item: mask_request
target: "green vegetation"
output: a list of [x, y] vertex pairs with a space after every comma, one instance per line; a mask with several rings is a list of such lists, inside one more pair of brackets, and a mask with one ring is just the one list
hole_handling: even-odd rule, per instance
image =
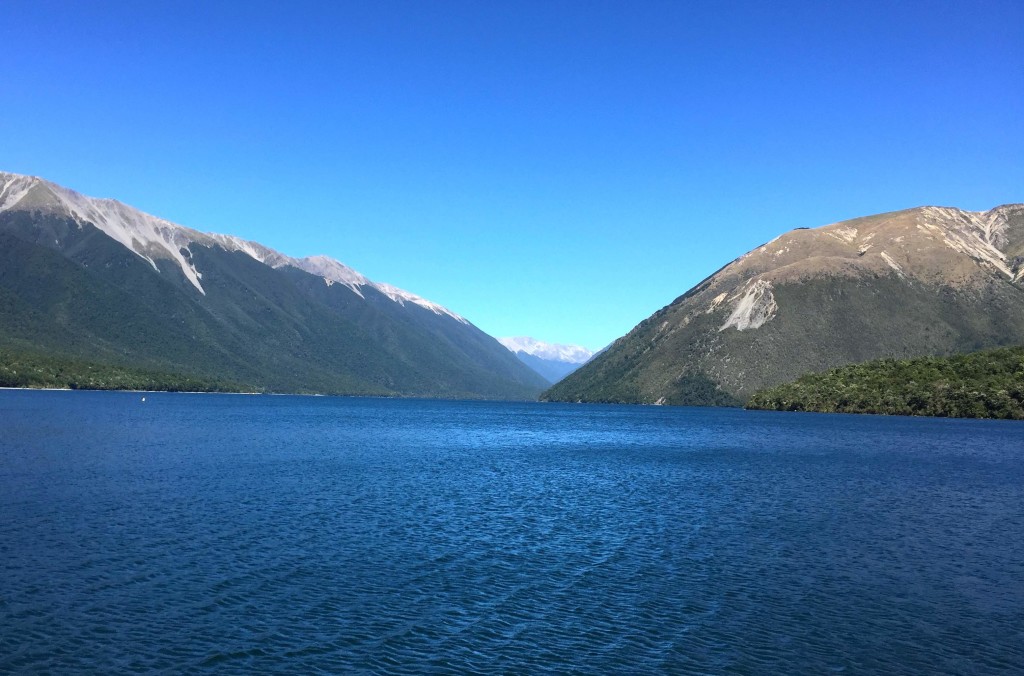
[[89, 389], [94, 390], [124, 390], [214, 392], [240, 392], [253, 390], [230, 382], [199, 378], [172, 373], [136, 369], [0, 348], [0, 387]]
[[950, 357], [927, 357], [903, 360], [885, 359], [845, 366], [824, 373], [808, 374], [791, 383], [759, 391], [748, 402], [747, 407], [751, 409], [979, 418], [1024, 419], [1024, 346], [983, 351]]
[[409, 303], [402, 305], [369, 287], [357, 294], [342, 284], [327, 285], [323, 279], [294, 268], [273, 269], [245, 254], [196, 244], [190, 248], [192, 259], [203, 274], [204, 295], [197, 292], [176, 266], [158, 258], [159, 275], [152, 265], [92, 226], [82, 227], [70, 219], [34, 212], [0, 213], [0, 347], [122, 367], [134, 373], [182, 374], [203, 382], [247, 384], [258, 390], [286, 393], [532, 400], [548, 383], [480, 329]]

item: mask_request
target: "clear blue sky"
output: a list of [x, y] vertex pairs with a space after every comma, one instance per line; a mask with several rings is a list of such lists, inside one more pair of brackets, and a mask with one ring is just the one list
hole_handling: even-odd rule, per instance
[[0, 16], [0, 169], [42, 176], [94, 196], [113, 197], [183, 225], [255, 239], [293, 256], [326, 253], [368, 275], [444, 304], [493, 335], [528, 335], [600, 348], [733, 258], [788, 229], [925, 204], [939, 204], [979, 210], [1024, 199], [1024, 6], [1023, 2], [485, 2], [134, 2], [7, 0]]

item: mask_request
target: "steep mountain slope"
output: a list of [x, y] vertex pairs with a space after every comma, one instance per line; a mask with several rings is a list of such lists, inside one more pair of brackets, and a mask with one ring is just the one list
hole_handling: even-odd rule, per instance
[[0, 345], [37, 349], [114, 364], [223, 379], [279, 391], [456, 397], [531, 398], [546, 384], [492, 338], [442, 306], [386, 284], [379, 284], [327, 257], [292, 258], [256, 243], [225, 235], [204, 234], [149, 215], [115, 201], [92, 199], [38, 178], [0, 173]]
[[851, 220], [814, 229], [794, 229], [732, 262], [644, 321], [592, 361], [541, 396], [550, 400], [714, 405], [742, 403], [756, 390], [791, 381], [806, 373], [877, 358], [943, 355], [1024, 342], [1024, 205], [1004, 205], [987, 212], [969, 212], [951, 208], [924, 207]]
[[506, 337], [497, 339], [525, 364], [542, 376], [552, 385], [577, 369], [595, 354], [583, 346], [548, 343], [529, 337]]

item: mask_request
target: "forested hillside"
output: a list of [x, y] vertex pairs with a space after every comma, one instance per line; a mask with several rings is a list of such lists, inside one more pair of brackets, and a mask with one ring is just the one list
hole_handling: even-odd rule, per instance
[[252, 388], [222, 380], [206, 379], [180, 374], [130, 368], [74, 359], [49, 356], [38, 353], [0, 349], [0, 387], [81, 389], [104, 390], [186, 391], [195, 392], [229, 392], [252, 391]]
[[749, 400], [748, 408], [774, 410], [982, 418], [1024, 419], [1024, 347], [1012, 347], [942, 358], [930, 357], [903, 360], [885, 359], [845, 366], [823, 373], [805, 375], [794, 382], [760, 391]]

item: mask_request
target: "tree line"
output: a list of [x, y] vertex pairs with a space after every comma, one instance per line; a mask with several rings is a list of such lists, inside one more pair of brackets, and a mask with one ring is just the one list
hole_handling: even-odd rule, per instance
[[1024, 346], [995, 349], [947, 357], [925, 357], [901, 360], [883, 359], [845, 366], [826, 372], [805, 375], [794, 382], [759, 391], [752, 396], [747, 405], [751, 409], [977, 418], [1024, 419]]
[[154, 370], [141, 369], [88, 361], [70, 357], [48, 355], [8, 348], [0, 348], [0, 387], [81, 389], [86, 390], [126, 390], [212, 392], [232, 392], [253, 391], [253, 388], [222, 380]]

